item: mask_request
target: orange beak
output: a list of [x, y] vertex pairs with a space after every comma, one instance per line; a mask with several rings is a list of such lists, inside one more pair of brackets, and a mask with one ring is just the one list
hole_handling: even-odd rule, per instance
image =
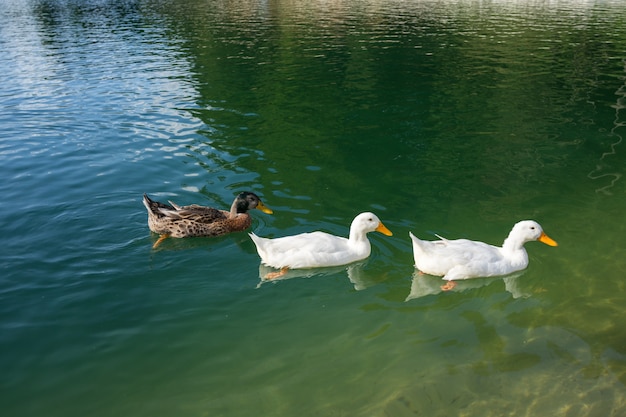
[[548, 237], [543, 231], [541, 235], [537, 240], [539, 241], [550, 246], [558, 246], [557, 242], [552, 239], [549, 237]]
[[273, 214], [273, 211], [265, 205], [260, 201], [259, 202], [256, 207], [258, 209], [267, 214]]
[[378, 226], [375, 230], [376, 231], [388, 236], [392, 236], [393, 234], [381, 221]]

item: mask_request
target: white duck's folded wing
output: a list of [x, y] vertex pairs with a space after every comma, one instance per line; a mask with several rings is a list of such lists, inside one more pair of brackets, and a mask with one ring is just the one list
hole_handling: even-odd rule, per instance
[[507, 270], [508, 263], [502, 255], [502, 249], [482, 242], [461, 239], [459, 240], [450, 241], [446, 252], [442, 253], [442, 257], [446, 257], [447, 262], [441, 262], [446, 264], [446, 272], [441, 274], [447, 280], [465, 279], [473, 277], [486, 277], [505, 274], [511, 272]]

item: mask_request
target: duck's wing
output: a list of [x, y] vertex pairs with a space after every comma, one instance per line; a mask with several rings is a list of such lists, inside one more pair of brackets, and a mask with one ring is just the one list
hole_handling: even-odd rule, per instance
[[163, 215], [175, 220], [186, 220], [201, 223], [212, 223], [220, 220], [224, 220], [228, 218], [228, 213], [224, 211], [210, 207], [197, 205], [179, 206], [172, 204], [172, 207], [167, 206], [163, 207], [159, 207], [159, 212]]
[[483, 242], [464, 239], [449, 240], [436, 241], [437, 244], [433, 246], [434, 250], [445, 256], [452, 258], [456, 263], [475, 262], [492, 262], [501, 259], [502, 256], [500, 250], [496, 247]]
[[275, 252], [284, 253], [291, 253], [299, 251], [309, 251], [321, 253], [328, 253], [346, 249], [347, 239], [329, 234], [324, 232], [317, 231], [317, 232], [304, 233], [291, 236], [287, 236], [273, 239], [265, 239], [265, 246]]
[[504, 258], [500, 249], [496, 247], [483, 242], [461, 239], [459, 240], [449, 241], [446, 247], [446, 261], [449, 268], [443, 278], [447, 280], [463, 279], [475, 277], [483, 277], [495, 275], [500, 275]]

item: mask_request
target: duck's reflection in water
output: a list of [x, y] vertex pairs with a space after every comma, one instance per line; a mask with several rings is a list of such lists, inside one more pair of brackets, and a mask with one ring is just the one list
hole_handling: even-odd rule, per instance
[[[505, 290], [509, 292], [515, 298], [528, 298], [532, 293], [521, 288], [518, 278], [523, 275], [523, 271], [515, 273], [501, 277], [479, 278], [475, 278], [455, 281], [456, 284], [453, 289], [448, 291], [460, 292], [489, 285], [495, 281], [502, 280], [505, 285]], [[410, 292], [405, 301], [407, 301], [425, 296], [438, 294], [445, 291], [441, 287], [447, 282], [440, 277], [424, 274], [415, 269], [413, 274]]]
[[358, 291], [371, 287], [379, 282], [375, 276], [368, 274], [364, 268], [365, 262], [358, 262], [352, 264], [334, 267], [302, 269], [289, 269], [282, 275], [276, 278], [266, 278], [277, 270], [276, 269], [260, 264], [259, 269], [259, 275], [260, 281], [257, 285], [257, 288], [266, 283], [275, 283], [295, 278], [308, 278], [316, 276], [327, 276], [337, 274], [346, 271], [350, 282], [354, 285], [354, 289]]

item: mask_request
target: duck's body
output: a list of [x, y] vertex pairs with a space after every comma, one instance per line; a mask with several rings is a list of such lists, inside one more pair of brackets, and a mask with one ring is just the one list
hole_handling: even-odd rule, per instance
[[197, 205], [179, 206], [172, 202], [166, 204], [152, 200], [145, 193], [143, 197], [143, 203], [148, 212], [148, 223], [150, 230], [161, 235], [162, 239], [155, 243], [155, 247], [164, 237], [174, 237], [178, 238], [204, 236], [220, 236], [232, 232], [243, 231], [251, 226], [251, 217], [247, 211], [256, 208], [271, 215], [271, 210], [264, 205], [256, 194], [249, 192], [242, 192], [235, 199], [229, 211]]
[[366, 212], [358, 215], [351, 224], [349, 239], [319, 231], [272, 239], [262, 238], [250, 232], [250, 236], [255, 244], [262, 263], [268, 266], [282, 270], [284, 275], [289, 268], [294, 269], [325, 267], [344, 265], [367, 258], [371, 252], [371, 246], [366, 234], [372, 231], [377, 231], [389, 236], [392, 234], [373, 213]]
[[505, 275], [524, 269], [528, 266], [528, 256], [523, 244], [535, 239], [551, 246], [557, 246], [556, 242], [547, 236], [537, 222], [529, 220], [516, 223], [501, 248], [481, 242], [464, 239], [448, 240], [440, 237], [439, 241], [425, 241], [419, 239], [409, 232], [412, 241], [415, 267], [425, 274], [440, 276], [449, 281], [480, 277], [485, 277]]

